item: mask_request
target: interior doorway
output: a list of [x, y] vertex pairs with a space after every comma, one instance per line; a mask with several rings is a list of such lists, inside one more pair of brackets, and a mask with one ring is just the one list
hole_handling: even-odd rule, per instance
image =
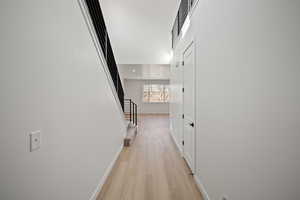
[[183, 94], [183, 139], [184, 143], [183, 148], [183, 156], [190, 168], [193, 174], [195, 169], [195, 153], [196, 147], [195, 138], [195, 50], [194, 45], [192, 42], [188, 47], [183, 54], [183, 87], [184, 85]]

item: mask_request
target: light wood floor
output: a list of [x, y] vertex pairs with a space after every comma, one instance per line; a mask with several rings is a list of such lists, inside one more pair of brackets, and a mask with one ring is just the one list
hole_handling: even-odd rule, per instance
[[139, 127], [139, 133], [133, 145], [128, 148], [124, 148], [109, 177], [98, 197], [97, 200], [202, 200], [201, 195], [195, 184], [193, 177], [189, 175], [190, 171], [182, 158], [176, 148], [169, 133], [169, 120], [167, 115], [146, 115], [140, 116]]

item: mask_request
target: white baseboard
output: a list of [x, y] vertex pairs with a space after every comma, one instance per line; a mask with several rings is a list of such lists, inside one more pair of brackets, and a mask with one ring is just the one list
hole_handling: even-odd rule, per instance
[[112, 170], [123, 148], [123, 144], [119, 149], [115, 156], [114, 157], [112, 161], [106, 170], [97, 187], [96, 188], [96, 189], [90, 199], [91, 200], [96, 200], [103, 186]]
[[203, 198], [205, 199], [203, 200], [210, 200], [209, 196], [204, 186], [201, 182], [197, 175], [194, 175], [194, 179], [196, 183], [196, 184], [198, 187], [201, 193]]

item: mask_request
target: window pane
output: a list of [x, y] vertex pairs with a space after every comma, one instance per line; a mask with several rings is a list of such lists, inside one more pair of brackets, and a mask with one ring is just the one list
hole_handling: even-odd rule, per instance
[[161, 85], [151, 85], [150, 100], [150, 102], [162, 102], [162, 89]]
[[169, 88], [166, 84], [164, 94], [165, 100], [164, 98], [165, 102], [169, 102]]
[[144, 85], [143, 94], [143, 101], [145, 102], [149, 102], [149, 97], [150, 89], [150, 85]]
[[161, 102], [168, 102], [169, 100], [169, 91], [167, 86], [163, 85], [154, 84], [152, 85], [144, 85], [143, 94], [143, 101], [146, 102], [160, 103]]

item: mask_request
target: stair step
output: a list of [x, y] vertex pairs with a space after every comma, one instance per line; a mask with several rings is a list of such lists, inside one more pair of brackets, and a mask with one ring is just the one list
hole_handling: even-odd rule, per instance
[[124, 146], [127, 147], [131, 146], [131, 145], [136, 137], [137, 133], [137, 127], [135, 126], [133, 127], [128, 127], [127, 132], [127, 134], [124, 140]]

